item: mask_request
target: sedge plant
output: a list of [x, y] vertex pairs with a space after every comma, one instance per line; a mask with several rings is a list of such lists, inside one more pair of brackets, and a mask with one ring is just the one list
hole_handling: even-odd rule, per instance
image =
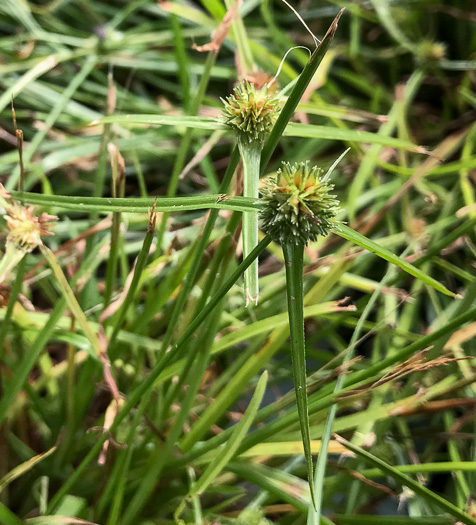
[[327, 235], [336, 225], [336, 216], [340, 209], [338, 200], [330, 193], [334, 187], [329, 180], [330, 171], [323, 177], [323, 170], [306, 162], [292, 164], [284, 162], [275, 177], [268, 178], [262, 191], [264, 206], [261, 212], [263, 230], [274, 240], [281, 244], [285, 262], [287, 299], [291, 344], [292, 365], [297, 405], [312, 501], [314, 501], [313, 474], [306, 380], [306, 362], [303, 299], [303, 280], [304, 248], [311, 241], [315, 241], [318, 237]]
[[[259, 90], [247, 81], [243, 81], [234, 90], [233, 94], [224, 100], [223, 121], [235, 131], [243, 166], [243, 196], [258, 199], [261, 154], [266, 138], [271, 131], [279, 113], [278, 100], [268, 92], [267, 84]], [[245, 259], [258, 244], [258, 214], [254, 212], [244, 212], [243, 217], [243, 255]], [[244, 275], [246, 300], [246, 305], [252, 303], [257, 304], [259, 295], [258, 278], [258, 261], [254, 261]]]

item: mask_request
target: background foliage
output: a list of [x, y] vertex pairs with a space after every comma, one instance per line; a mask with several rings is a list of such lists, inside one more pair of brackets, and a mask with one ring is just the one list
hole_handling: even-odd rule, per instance
[[[60, 216], [54, 235], [45, 241], [57, 257], [44, 250], [27, 255], [1, 286], [0, 523], [80, 523], [67, 517], [108, 525], [133, 523], [288, 524], [318, 523], [310, 502], [292, 380], [282, 252], [271, 242], [260, 255], [260, 300], [257, 308], [244, 308], [239, 235], [241, 212], [255, 205], [245, 199], [218, 200], [219, 194], [240, 195], [241, 181], [232, 134], [214, 122], [239, 75], [258, 82], [274, 76], [288, 48], [298, 45], [314, 49], [316, 43], [291, 10], [279, 1], [246, 0], [218, 54], [191, 49], [208, 41], [232, 3], [210, 0], [194, 3], [176, 2], [83, 0], [3, 1], [0, 5], [0, 174], [6, 189], [16, 190], [21, 175], [10, 102], [13, 96], [18, 128], [23, 131], [24, 187], [36, 209]], [[348, 146], [350, 150], [332, 175], [343, 211], [339, 218], [463, 297], [460, 301], [442, 294], [383, 260], [332, 234], [306, 248], [304, 273], [311, 444], [314, 454], [328, 441], [329, 457], [315, 471], [324, 523], [475, 523], [474, 371], [476, 302], [475, 259], [476, 36], [470, 2], [371, 0], [367, 2], [301, 2], [293, 6], [319, 39], [343, 6], [337, 34], [276, 149], [265, 148], [265, 174], [274, 173], [281, 163], [309, 160], [327, 170]], [[301, 47], [289, 53], [277, 79], [287, 96], [310, 55]], [[119, 418], [110, 383], [104, 380], [103, 329], [109, 339], [108, 354], [121, 397]], [[147, 214], [158, 195], [156, 225]], [[140, 121], [123, 118], [123, 114], [148, 115]], [[330, 437], [332, 431], [344, 436], [352, 445]], [[108, 114], [111, 122], [87, 126]], [[196, 114], [203, 126], [187, 127]], [[106, 456], [100, 454], [105, 439], [109, 444]], [[341, 455], [350, 446], [356, 455]]]

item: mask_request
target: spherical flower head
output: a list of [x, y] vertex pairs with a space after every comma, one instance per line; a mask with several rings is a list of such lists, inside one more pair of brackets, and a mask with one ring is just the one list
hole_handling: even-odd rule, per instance
[[277, 118], [279, 111], [278, 100], [268, 93], [267, 85], [258, 90], [247, 81], [243, 81], [234, 90], [233, 94], [225, 100], [222, 100], [225, 106], [223, 110], [222, 117], [224, 123], [234, 129], [240, 139], [246, 142], [253, 142], [258, 141], [263, 143], [267, 135], [271, 130]]
[[263, 230], [275, 240], [283, 244], [290, 243], [306, 245], [310, 241], [315, 241], [319, 235], [326, 236], [337, 223], [335, 216], [340, 211], [339, 202], [330, 192], [335, 187], [323, 176], [323, 170], [317, 167], [311, 167], [308, 161], [292, 164], [284, 162], [276, 175], [265, 180], [265, 185], [261, 192], [264, 205], [260, 213]]
[[440, 60], [445, 58], [447, 50], [445, 43], [441, 42], [436, 42], [429, 40], [422, 40], [418, 45], [416, 49], [417, 58], [423, 62], [432, 62]]
[[7, 242], [26, 252], [31, 252], [42, 243], [41, 236], [52, 235], [50, 231], [51, 226], [50, 222], [58, 218], [44, 213], [37, 217], [33, 215], [33, 207], [25, 207], [21, 206], [16, 203], [12, 203], [7, 208], [7, 213], [4, 217], [10, 230], [7, 237]]

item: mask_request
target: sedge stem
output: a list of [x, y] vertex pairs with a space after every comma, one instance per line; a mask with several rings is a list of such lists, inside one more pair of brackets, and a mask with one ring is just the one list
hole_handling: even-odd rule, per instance
[[[238, 141], [239, 148], [243, 164], [243, 196], [251, 198], [258, 199], [259, 195], [259, 180], [261, 149], [261, 144], [259, 141], [249, 142], [243, 139]], [[253, 250], [258, 244], [258, 212], [243, 212], [243, 258], [245, 259]], [[259, 294], [258, 271], [258, 259], [256, 259], [244, 273], [244, 280], [246, 299], [246, 307], [251, 303], [257, 305]]]
[[315, 500], [313, 488], [313, 466], [311, 449], [307, 392], [307, 383], [305, 352], [304, 318], [303, 305], [303, 273], [304, 245], [290, 241], [282, 244], [283, 253], [285, 261], [288, 314], [289, 320], [292, 363], [296, 398], [305, 458], [307, 465], [307, 470], [312, 502], [315, 507]]

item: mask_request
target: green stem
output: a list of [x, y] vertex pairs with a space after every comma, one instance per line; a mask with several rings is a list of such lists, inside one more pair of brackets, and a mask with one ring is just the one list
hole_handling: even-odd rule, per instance
[[3, 362], [4, 341], [7, 334], [14, 307], [17, 301], [19, 293], [20, 293], [26, 268], [27, 254], [25, 254], [18, 264], [16, 270], [16, 276], [15, 281], [10, 293], [5, 317], [0, 329], [0, 362]]
[[155, 219], [152, 215], [149, 220], [149, 223], [146, 235], [140, 252], [138, 256], [131, 284], [117, 316], [114, 322], [114, 328], [109, 343], [109, 347], [112, 347], [115, 341], [126, 316], [129, 307], [133, 300], [139, 285], [142, 274], [146, 266], [149, 255], [149, 251], [154, 237], [155, 227]]
[[[259, 142], [248, 142], [244, 139], [239, 138], [238, 144], [243, 164], [243, 196], [249, 198], [258, 199], [259, 195], [258, 190], [259, 184], [261, 145]], [[258, 244], [258, 216], [257, 212], [243, 212], [243, 257], [246, 258]], [[251, 303], [257, 304], [259, 295], [258, 270], [258, 261], [257, 258], [245, 272], [244, 277], [245, 285], [246, 303], [247, 307]]]
[[296, 398], [305, 457], [307, 465], [308, 477], [312, 501], [315, 506], [315, 500], [313, 486], [313, 467], [310, 440], [309, 418], [306, 381], [305, 343], [303, 301], [303, 272], [304, 244], [287, 243], [282, 245], [283, 253], [285, 261], [288, 311], [290, 331], [292, 363]]

